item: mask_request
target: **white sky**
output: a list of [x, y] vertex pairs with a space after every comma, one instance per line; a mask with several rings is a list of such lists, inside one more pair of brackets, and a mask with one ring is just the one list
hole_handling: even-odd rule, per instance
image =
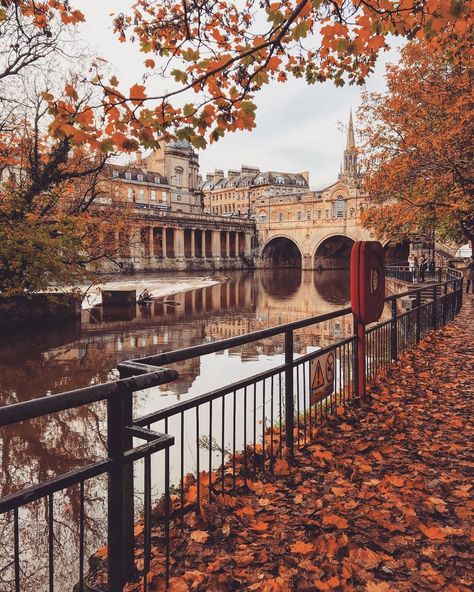
[[[337, 123], [347, 124], [350, 106], [355, 112], [360, 102], [361, 88], [357, 86], [337, 88], [331, 82], [309, 86], [303, 80], [289, 79], [286, 84], [271, 83], [256, 95], [257, 113], [257, 128], [251, 132], [237, 132], [229, 134], [218, 142], [199, 152], [201, 175], [220, 167], [224, 170], [238, 168], [243, 164], [257, 166], [264, 170], [276, 170], [288, 172], [310, 171], [310, 185], [316, 186], [335, 180], [338, 173], [345, 141], [345, 132]], [[81, 35], [98, 55], [109, 61], [113, 70], [126, 88], [141, 80], [144, 58], [153, 56], [140, 54], [137, 44], [119, 43], [113, 34], [110, 13], [128, 9], [132, 0], [76, 0], [75, 5], [84, 12], [87, 22], [81, 28]], [[384, 77], [385, 63], [396, 61], [398, 53], [395, 49], [381, 56], [374, 75], [367, 81], [367, 89], [371, 91], [384, 91]], [[156, 79], [151, 79], [148, 84], [149, 90], [153, 89]]]

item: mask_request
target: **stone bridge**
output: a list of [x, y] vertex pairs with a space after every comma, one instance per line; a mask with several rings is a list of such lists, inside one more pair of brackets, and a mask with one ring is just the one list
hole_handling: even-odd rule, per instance
[[[256, 256], [256, 262], [258, 267], [293, 267], [305, 269], [340, 269], [349, 267], [351, 249], [354, 242], [360, 240], [375, 240], [375, 236], [360, 224], [360, 215], [367, 202], [346, 191], [342, 196], [342, 187], [338, 189], [337, 184], [325, 195], [310, 194], [299, 199], [294, 196], [266, 202], [262, 200], [256, 209], [257, 219], [258, 249]], [[386, 260], [391, 262], [406, 261], [409, 253], [409, 243], [395, 244], [385, 240]]]

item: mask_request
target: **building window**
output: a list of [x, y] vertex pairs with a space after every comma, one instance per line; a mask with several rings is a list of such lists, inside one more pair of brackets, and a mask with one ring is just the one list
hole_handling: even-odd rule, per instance
[[175, 181], [177, 186], [182, 186], [183, 180], [183, 170], [181, 167], [177, 167], [176, 169], [175, 167]]
[[119, 172], [117, 170], [113, 170], [112, 172], [112, 176], [114, 177], [118, 177], [119, 176]]
[[133, 197], [133, 189], [129, 188], [128, 187], [127, 193], [127, 197], [129, 201], [132, 201]]
[[156, 200], [156, 192], [155, 190], [151, 190], [150, 193], [150, 199], [154, 201]]
[[283, 220], [283, 213], [279, 213], [279, 222], [282, 222]]
[[326, 219], [329, 219], [329, 211], [330, 210], [326, 209]]
[[291, 220], [291, 212], [288, 212], [287, 215], [287, 219], [290, 220]]
[[177, 195], [177, 201], [181, 201], [181, 195]]
[[267, 221], [267, 217], [266, 212], [262, 211], [259, 215], [259, 221], [261, 222], [265, 222]]
[[165, 202], [167, 201], [167, 195], [166, 191], [163, 191], [162, 194], [162, 201]]
[[307, 220], [311, 220], [311, 212], [309, 211], [307, 211]]
[[126, 174], [125, 172], [125, 178], [129, 180], [131, 179], [131, 173], [127, 172]]
[[160, 179], [159, 177], [155, 177], [154, 181], [156, 185], [157, 184], [160, 184]]
[[137, 180], [139, 181], [143, 181], [143, 175], [139, 174], [137, 176]]
[[321, 219], [321, 210], [318, 210], [317, 213], [317, 218], [320, 219]]
[[335, 203], [335, 217], [340, 218], [346, 217], [345, 216], [345, 208], [346, 210], [345, 202], [344, 198], [342, 196], [338, 196]]
[[298, 221], [302, 219], [301, 213], [299, 210], [297, 213], [297, 219]]
[[145, 191], [142, 189], [139, 190], [139, 195], [140, 201], [143, 201], [145, 198]]

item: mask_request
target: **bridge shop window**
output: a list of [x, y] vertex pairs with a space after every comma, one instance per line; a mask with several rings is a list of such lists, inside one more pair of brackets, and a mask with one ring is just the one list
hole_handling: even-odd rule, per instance
[[265, 222], [267, 221], [267, 217], [266, 212], [263, 211], [259, 213], [259, 221], [261, 222]]
[[311, 220], [311, 212], [309, 211], [307, 211], [307, 216], [306, 214], [307, 220]]
[[335, 202], [335, 217], [340, 218], [341, 218], [345, 217], [346, 211], [346, 204], [344, 199], [342, 195], [338, 196]]
[[317, 213], [317, 218], [320, 219], [321, 219], [321, 210], [318, 210]]
[[279, 222], [282, 222], [283, 220], [283, 213], [279, 213]]
[[297, 213], [297, 220], [301, 220], [302, 218], [301, 213], [299, 210]]

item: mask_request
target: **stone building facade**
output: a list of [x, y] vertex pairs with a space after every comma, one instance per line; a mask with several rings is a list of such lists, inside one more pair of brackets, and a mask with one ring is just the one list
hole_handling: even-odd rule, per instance
[[288, 173], [272, 171], [262, 171], [258, 168], [242, 165], [240, 170], [229, 169], [226, 176], [224, 171], [218, 169], [213, 173], [209, 173], [201, 186], [203, 194], [205, 212], [218, 215], [253, 217], [255, 209], [255, 203], [259, 198], [287, 194], [297, 193], [309, 189], [309, 173]]
[[111, 186], [111, 194], [109, 198], [105, 197], [100, 198], [101, 203], [105, 203], [111, 199], [128, 202], [137, 206], [154, 210], [168, 210], [187, 213], [202, 213], [202, 195], [199, 185], [199, 166], [198, 155], [188, 142], [174, 142], [163, 145], [143, 159], [141, 152], [137, 152], [135, 160], [128, 165], [113, 164], [108, 165], [107, 172]]

